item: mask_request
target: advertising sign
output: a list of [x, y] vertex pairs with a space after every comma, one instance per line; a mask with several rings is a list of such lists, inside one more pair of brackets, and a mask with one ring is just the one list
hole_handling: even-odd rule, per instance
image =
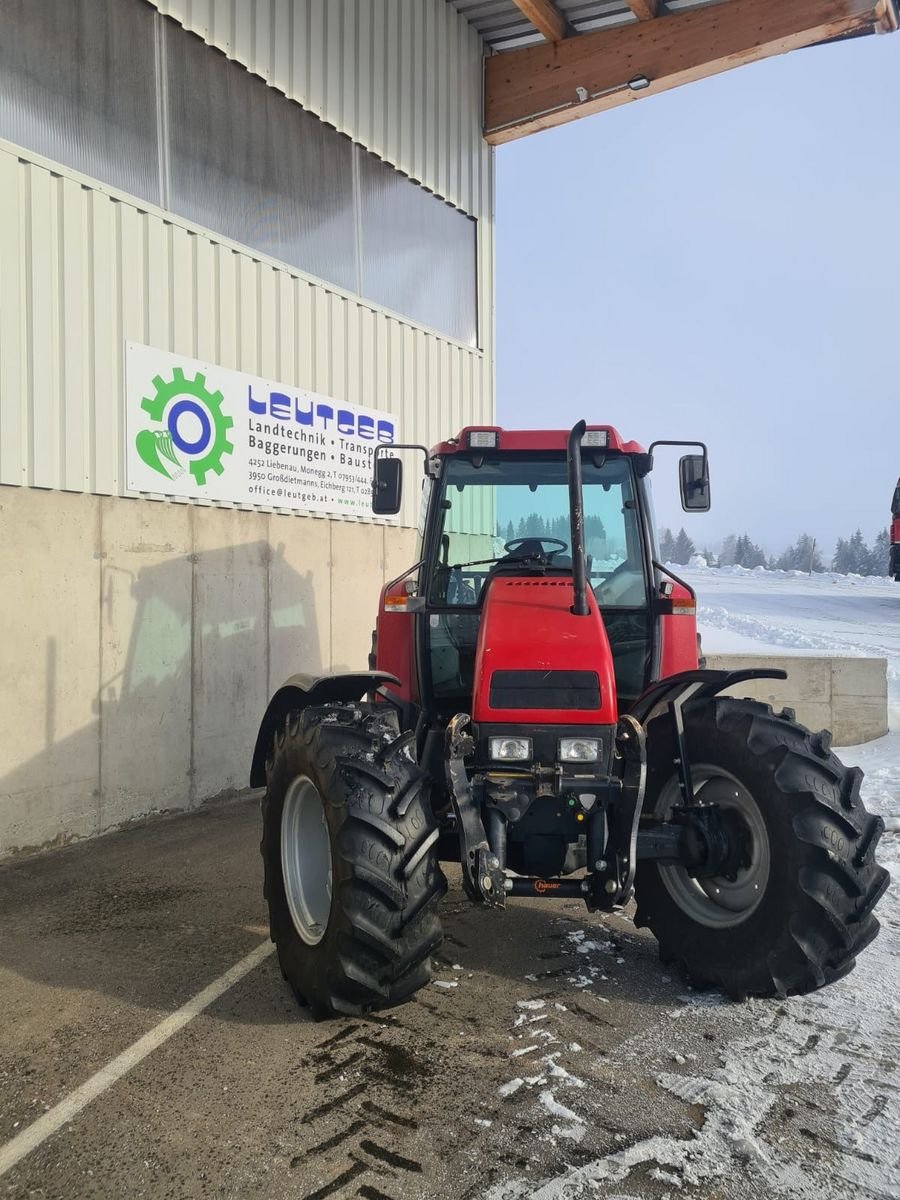
[[371, 486], [375, 447], [397, 441], [396, 420], [386, 412], [338, 402], [326, 396], [131, 342], [126, 345], [126, 452], [127, 486], [131, 490], [372, 519]]

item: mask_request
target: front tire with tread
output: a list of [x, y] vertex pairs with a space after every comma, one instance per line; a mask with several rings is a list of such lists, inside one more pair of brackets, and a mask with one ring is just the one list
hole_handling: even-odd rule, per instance
[[[262, 802], [263, 832], [264, 892], [282, 973], [301, 1004], [309, 1006], [316, 1018], [361, 1013], [402, 1003], [431, 980], [431, 955], [441, 943], [441, 930], [436, 908], [447, 886], [437, 860], [437, 827], [432, 814], [425, 777], [415, 760], [413, 735], [400, 733], [396, 713], [385, 705], [327, 704], [292, 713], [276, 736], [267, 768], [267, 790]], [[282, 811], [290, 783], [302, 775], [313, 782], [322, 800], [332, 853], [331, 907], [324, 936], [312, 946], [297, 933], [287, 901], [281, 854]]]
[[[766, 826], [771, 864], [762, 900], [741, 922], [722, 929], [699, 922], [677, 904], [677, 889], [667, 886], [663, 868], [651, 861], [639, 864], [636, 880], [636, 925], [649, 927], [657, 938], [662, 960], [679, 963], [690, 979], [701, 986], [717, 986], [733, 997], [803, 994], [838, 979], [854, 968], [856, 955], [874, 939], [880, 926], [872, 911], [887, 886], [889, 875], [875, 860], [874, 851], [884, 827], [882, 819], [867, 812], [860, 798], [861, 770], [847, 767], [831, 752], [828, 732], [814, 734], [794, 721], [791, 710], [776, 714], [768, 704], [719, 696], [685, 711], [686, 733], [691, 762], [706, 764], [737, 780], [751, 794]], [[663, 817], [676, 790], [671, 718], [662, 715], [648, 726], [648, 780], [645, 812]]]

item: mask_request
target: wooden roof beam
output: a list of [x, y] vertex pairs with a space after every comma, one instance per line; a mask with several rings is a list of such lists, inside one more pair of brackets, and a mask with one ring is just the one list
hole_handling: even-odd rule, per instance
[[538, 30], [547, 41], [552, 43], [561, 41], [572, 32], [564, 15], [551, 0], [512, 0], [516, 6], [527, 20]]
[[485, 60], [484, 135], [489, 144], [499, 144], [618, 106], [638, 97], [656, 94], [740, 66], [827, 40], [867, 32], [889, 32], [898, 29], [898, 0], [734, 0], [725, 0], [718, 4], [491, 56]]
[[651, 20], [657, 17], [658, 11], [659, 0], [627, 0], [628, 5], [635, 17], [639, 20]]

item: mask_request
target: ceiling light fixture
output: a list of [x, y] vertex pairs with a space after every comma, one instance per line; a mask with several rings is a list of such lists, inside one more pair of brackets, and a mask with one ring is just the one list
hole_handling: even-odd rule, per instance
[[647, 90], [653, 81], [645, 75], [639, 74], [628, 81], [590, 94], [583, 85], [576, 86], [576, 99], [530, 114], [524, 117], [485, 129], [485, 135], [497, 133], [509, 128], [526, 124], [552, 114], [604, 97], [627, 91], [637, 93]]

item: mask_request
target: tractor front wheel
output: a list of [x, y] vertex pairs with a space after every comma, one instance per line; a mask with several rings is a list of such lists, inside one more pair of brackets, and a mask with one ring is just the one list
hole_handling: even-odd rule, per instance
[[436, 857], [437, 828], [431, 812], [424, 775], [414, 759], [412, 735], [399, 733], [396, 714], [385, 706], [331, 704], [292, 713], [276, 736], [267, 768], [267, 790], [262, 803], [263, 831], [261, 847], [271, 932], [283, 974], [298, 999], [319, 1018], [341, 1013], [356, 1014], [406, 1001], [431, 978], [430, 957], [442, 940], [436, 905], [447, 886]]
[[[866, 811], [859, 796], [862, 771], [845, 767], [830, 751], [830, 735], [813, 734], [795, 722], [791, 713], [775, 714], [771, 707], [754, 701], [720, 697], [684, 711], [695, 800], [719, 806], [740, 846], [740, 866], [726, 877], [696, 878], [684, 866], [650, 861], [639, 864], [636, 880], [637, 925], [649, 927], [658, 939], [662, 960], [679, 963], [696, 984], [717, 986], [736, 998], [807, 993], [850, 972], [856, 956], [876, 935], [879, 925], [872, 912], [889, 879], [873, 856], [884, 822]], [[670, 718], [663, 716], [648, 725], [648, 779], [644, 812], [666, 820], [681, 803]]]

